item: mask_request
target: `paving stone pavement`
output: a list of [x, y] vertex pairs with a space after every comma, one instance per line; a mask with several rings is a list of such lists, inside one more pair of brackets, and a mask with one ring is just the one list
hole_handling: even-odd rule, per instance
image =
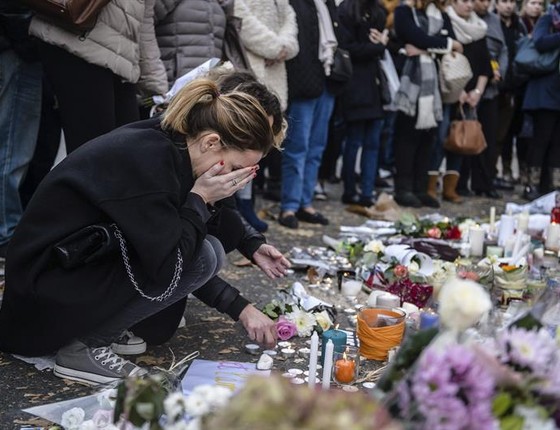
[[[243, 350], [243, 345], [249, 342], [240, 324], [232, 321], [227, 317], [193, 299], [188, 302], [186, 313], [186, 327], [179, 329], [173, 339], [166, 345], [148, 348], [146, 353], [133, 359], [138, 365], [168, 367], [175, 356], [178, 360], [194, 351], [200, 351], [200, 358], [215, 360], [223, 359], [243, 361], [256, 361], [256, 357], [247, 355]], [[92, 387], [60, 379], [48, 371], [38, 371], [31, 365], [18, 360], [7, 354], [0, 353], [0, 429], [19, 429], [28, 425], [43, 426], [47, 423], [21, 411], [24, 408], [74, 398], [92, 393]], [[316, 208], [330, 219], [328, 227], [301, 223], [299, 230], [291, 230], [279, 225], [275, 220], [269, 220], [269, 230], [266, 234], [268, 241], [285, 253], [294, 246], [322, 245], [321, 236], [325, 234], [336, 237], [341, 225], [357, 226], [365, 222], [366, 218], [346, 211], [340, 201], [342, 190], [341, 184], [327, 184], [327, 192], [330, 198], [326, 201], [316, 202]], [[240, 260], [240, 253], [228, 255], [229, 263], [225, 269], [224, 277], [237, 287], [260, 308], [275, 295], [275, 290], [289, 286], [293, 279], [270, 281], [255, 267], [238, 267], [234, 263]], [[488, 217], [490, 207], [495, 206], [498, 214], [502, 213], [506, 201], [520, 202], [521, 186], [515, 192], [510, 193], [501, 200], [494, 200], [478, 197], [465, 199], [464, 203], [456, 205], [444, 202], [438, 211], [445, 216]], [[278, 205], [263, 199], [257, 194], [255, 207], [265, 209], [273, 216], [278, 214]], [[434, 209], [423, 208], [411, 211], [417, 214], [432, 213]]]

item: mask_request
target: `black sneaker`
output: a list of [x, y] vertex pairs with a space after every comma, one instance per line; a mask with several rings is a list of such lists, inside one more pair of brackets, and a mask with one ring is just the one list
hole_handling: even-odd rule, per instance
[[315, 224], [328, 225], [330, 221], [319, 212], [311, 213], [301, 209], [296, 212], [296, 216], [298, 220], [309, 223]]
[[105, 347], [91, 348], [84, 344], [78, 341], [74, 342], [60, 349], [56, 356], [56, 363], [54, 369], [54, 374], [62, 378], [73, 380], [90, 384], [100, 384], [113, 382], [131, 376], [141, 376], [147, 373], [147, 370], [140, 367], [114, 353], [110, 347]]

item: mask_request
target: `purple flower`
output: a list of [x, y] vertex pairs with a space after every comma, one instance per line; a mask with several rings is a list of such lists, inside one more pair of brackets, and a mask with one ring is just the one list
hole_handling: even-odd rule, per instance
[[280, 340], [285, 341], [290, 339], [297, 334], [297, 329], [296, 325], [292, 322], [287, 320], [283, 317], [280, 317], [276, 324], [277, 333]]
[[399, 394], [399, 403], [404, 413], [414, 409], [418, 410], [423, 420], [420, 428], [424, 429], [445, 430], [459, 429], [470, 430], [488, 430], [496, 428], [496, 422], [492, 414], [492, 400], [495, 390], [495, 384], [492, 376], [478, 359], [475, 353], [463, 346], [452, 346], [441, 352], [433, 349], [426, 350], [419, 360], [418, 365], [409, 380], [401, 383], [397, 390]]
[[555, 341], [545, 329], [535, 330], [529, 331], [523, 328], [511, 327], [498, 334], [497, 341], [497, 355], [502, 362], [507, 364], [520, 371], [526, 371], [531, 373], [538, 377], [546, 378], [550, 370], [560, 358], [558, 354], [557, 346]]

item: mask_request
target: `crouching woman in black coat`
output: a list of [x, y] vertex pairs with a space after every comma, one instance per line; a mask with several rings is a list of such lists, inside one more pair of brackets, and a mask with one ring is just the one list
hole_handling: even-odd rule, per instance
[[[224, 248], [218, 239], [208, 233], [207, 222], [218, 211], [222, 200], [234, 194], [254, 177], [258, 162], [277, 143], [267, 114], [255, 98], [239, 91], [221, 95], [214, 81], [200, 79], [186, 86], [173, 100], [163, 117], [134, 123], [92, 140], [71, 154], [49, 173], [33, 197], [10, 243], [6, 266], [6, 285], [0, 316], [0, 350], [25, 355], [41, 355], [57, 351], [55, 375], [86, 382], [101, 383], [143, 373], [143, 369], [115, 354], [109, 346], [127, 329], [167, 308], [203, 286], [209, 289], [206, 295], [220, 310], [240, 319], [252, 337], [265, 343], [275, 343], [273, 323], [240, 296], [238, 291], [225, 282], [213, 282], [224, 261]], [[254, 251], [253, 258], [271, 277], [283, 275], [288, 263], [275, 248], [263, 243]], [[75, 233], [90, 226], [107, 228], [110, 234], [103, 241], [101, 250], [84, 247], [92, 237], [72, 242]]]

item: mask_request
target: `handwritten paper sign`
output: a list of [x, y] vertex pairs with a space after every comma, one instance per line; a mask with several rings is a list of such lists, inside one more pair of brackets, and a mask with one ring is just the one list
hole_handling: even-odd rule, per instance
[[263, 371], [257, 370], [255, 363], [246, 363], [230, 361], [212, 361], [199, 359], [195, 359], [190, 366], [182, 381], [183, 394], [188, 395], [196, 386], [203, 385], [219, 385], [230, 389], [235, 392], [239, 390], [245, 383], [246, 379], [251, 375], [270, 376], [270, 370]]

